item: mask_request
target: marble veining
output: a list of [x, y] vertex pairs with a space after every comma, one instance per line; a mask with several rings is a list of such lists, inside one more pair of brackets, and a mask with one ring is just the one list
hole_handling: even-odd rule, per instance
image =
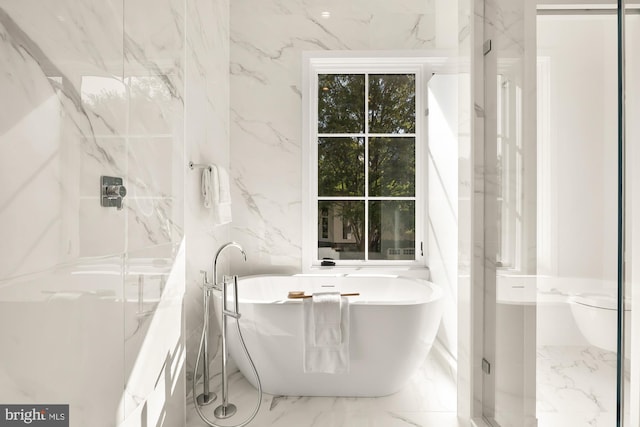
[[[184, 414], [184, 348], [181, 344], [183, 279], [167, 281], [184, 234], [183, 192], [184, 142], [185, 0], [147, 1], [89, 0], [82, 2], [64, 0], [49, 1], [5, 1], [0, 8], [0, 56], [3, 66], [0, 83], [4, 113], [0, 118], [0, 177], [7, 187], [0, 197], [0, 234], [4, 237], [0, 252], [0, 302], [4, 316], [0, 336], [14, 344], [2, 356], [2, 402], [69, 402], [72, 414], [71, 425], [113, 426], [127, 421], [128, 415], [144, 413], [149, 421], [162, 418], [170, 425], [181, 425]], [[100, 175], [122, 176], [129, 191], [122, 210], [100, 207]], [[87, 394], [89, 378], [100, 383], [99, 399]], [[154, 8], [154, 20], [149, 20], [149, 9]], [[166, 410], [164, 414], [154, 413], [156, 407]], [[37, 340], [24, 339], [32, 334]]]
[[[12, 171], [13, 180], [3, 175], [3, 180], [10, 183], [9, 196], [1, 201], [2, 234], [8, 237], [7, 264], [0, 265], [0, 272], [4, 278], [66, 262], [77, 256], [97, 256], [179, 241], [183, 232], [182, 217], [172, 206], [182, 188], [182, 174], [171, 173], [173, 159], [181, 157], [183, 139], [174, 137], [182, 132], [182, 103], [181, 38], [177, 32], [167, 36], [178, 42], [149, 49], [142, 30], [132, 35], [125, 31], [138, 20], [148, 17], [129, 12], [123, 27], [123, 2], [88, 2], [82, 7], [74, 7], [66, 1], [47, 3], [45, 11], [33, 13], [33, 2], [8, 2], [0, 11], [1, 48], [7, 67], [0, 81], [6, 99], [12, 99], [11, 113], [1, 119], [3, 171]], [[99, 205], [98, 182], [100, 174], [122, 176], [129, 190], [123, 211], [105, 213]], [[19, 236], [9, 224], [24, 210], [35, 212], [28, 232]], [[169, 6], [171, 20], [180, 20], [179, 3], [173, 0]], [[145, 78], [122, 74], [125, 68], [134, 70]], [[24, 160], [16, 170], [9, 165], [18, 158]], [[111, 223], [112, 228], [100, 227], [100, 221]], [[132, 234], [128, 237], [125, 224], [129, 224]]]
[[[185, 2], [187, 16], [184, 43], [187, 51], [185, 68], [184, 97], [186, 112], [184, 126], [185, 152], [184, 170], [185, 178], [184, 211], [185, 233], [188, 237], [187, 245], [186, 278], [184, 337], [186, 345], [186, 391], [190, 391], [194, 365], [202, 331], [203, 319], [202, 283], [203, 277], [201, 271], [206, 271], [211, 281], [211, 263], [218, 248], [230, 239], [230, 225], [215, 226], [211, 223], [207, 210], [203, 208], [200, 187], [201, 171], [190, 170], [185, 164], [189, 161], [218, 164], [230, 170], [230, 163], [229, 58], [230, 41], [229, 0], [189, 0]], [[213, 358], [219, 334], [216, 318], [212, 313], [210, 320], [210, 341], [212, 348], [211, 358]], [[225, 261], [223, 265], [225, 274], [231, 274]], [[234, 212], [234, 223], [238, 213]], [[213, 364], [210, 372], [215, 372]]]
[[580, 426], [584, 425], [605, 427], [615, 425], [616, 399], [616, 354], [590, 346], [546, 346], [537, 348], [537, 415], [540, 427]]
[[486, 29], [494, 44], [494, 48], [498, 49], [502, 55], [512, 55], [517, 58], [522, 58], [524, 51], [524, 3], [501, 0], [489, 0], [485, 2], [485, 13], [484, 11]]
[[[384, 427], [391, 426], [406, 427], [410, 426], [427, 427], [458, 427], [456, 411], [456, 389], [454, 381], [444, 368], [434, 359], [428, 357], [423, 366], [410, 380], [406, 387], [393, 395], [376, 398], [316, 397], [292, 397], [263, 395], [261, 409], [252, 424], [257, 425], [277, 427], [336, 427], [369, 426]], [[256, 391], [237, 370], [231, 377], [229, 383], [230, 401], [239, 407], [236, 423], [249, 415], [255, 406]], [[187, 427], [197, 427], [205, 425], [196, 414], [190, 395], [187, 401]], [[212, 383], [213, 391], [219, 391], [219, 376], [214, 376]], [[204, 409], [210, 417], [217, 404], [216, 403]], [[213, 364], [221, 363], [217, 357]]]

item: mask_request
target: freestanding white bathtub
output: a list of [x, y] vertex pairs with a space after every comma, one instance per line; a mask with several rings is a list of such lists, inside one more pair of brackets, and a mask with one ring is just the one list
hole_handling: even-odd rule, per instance
[[[259, 373], [264, 392], [275, 395], [302, 396], [382, 396], [394, 393], [403, 387], [411, 376], [424, 361], [434, 341], [441, 318], [441, 289], [432, 283], [422, 280], [389, 275], [296, 275], [292, 276], [255, 276], [238, 279], [240, 326], [247, 346]], [[356, 297], [349, 297], [350, 311], [349, 372], [345, 374], [303, 373], [303, 323], [302, 300], [288, 300], [288, 291], [303, 291], [307, 294], [334, 289], [346, 293], [361, 293]], [[255, 379], [238, 340], [235, 320], [229, 317], [227, 331], [229, 354], [246, 378], [256, 387]], [[220, 309], [220, 294], [216, 293], [215, 306], [219, 317]], [[229, 295], [234, 294], [230, 285]]]

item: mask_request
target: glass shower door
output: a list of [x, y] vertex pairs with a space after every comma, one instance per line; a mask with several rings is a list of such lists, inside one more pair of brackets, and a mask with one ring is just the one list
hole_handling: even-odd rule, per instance
[[[639, 319], [626, 309], [625, 355], [618, 364], [618, 316], [619, 230], [625, 230], [626, 292], [624, 307], [631, 308], [632, 285], [640, 264], [632, 256], [633, 244], [640, 236], [632, 225], [640, 207], [640, 191], [636, 196], [633, 184], [639, 175], [626, 166], [626, 229], [619, 228], [618, 192], [619, 164], [618, 147], [619, 123], [618, 98], [618, 27], [615, 3], [585, 10], [583, 6], [538, 6], [537, 10], [525, 2], [485, 2], [484, 74], [485, 78], [484, 123], [484, 307], [483, 414], [488, 423], [505, 427], [537, 425], [541, 427], [622, 426], [616, 416], [620, 407], [625, 413], [624, 426], [639, 425], [640, 372], [630, 363], [635, 346], [630, 332]], [[638, 15], [629, 14], [625, 17], [627, 42], [626, 76], [637, 75], [640, 63], [629, 52], [637, 32], [634, 28]], [[639, 164], [640, 154], [630, 142], [640, 134], [640, 127], [628, 119], [626, 123], [627, 144], [626, 165]], [[633, 117], [634, 106], [634, 81], [626, 87], [627, 117]], [[624, 402], [618, 392], [618, 383], [625, 387]]]
[[625, 313], [624, 352], [630, 356], [624, 359], [623, 370], [618, 374], [624, 378], [624, 388], [620, 389], [624, 392], [623, 418], [624, 426], [640, 426], [640, 365], [637, 358], [640, 353], [640, 340], [637, 333], [640, 329], [640, 316], [632, 309], [640, 306], [640, 294], [638, 290], [640, 274], [640, 257], [637, 252], [640, 248], [640, 210], [640, 170], [634, 166], [640, 164], [640, 148], [638, 144], [640, 137], [640, 122], [636, 118], [640, 112], [640, 82], [636, 77], [640, 72], [640, 56], [637, 51], [637, 47], [640, 42], [640, 12], [639, 3], [628, 1], [623, 21], [624, 33], [624, 41], [622, 47], [625, 74], [624, 79], [624, 119], [621, 124], [624, 130], [625, 192], [624, 206], [625, 218], [624, 250], [625, 270]]
[[537, 20], [538, 166], [537, 331], [537, 419], [540, 427], [596, 425], [612, 427], [616, 425], [617, 345], [617, 280], [618, 186], [617, 35], [615, 4], [607, 9], [598, 11], [576, 8], [563, 10], [539, 9]]
[[536, 175], [535, 16], [535, 4], [529, 1], [506, 1], [485, 2], [484, 49], [484, 192], [483, 196], [484, 234], [484, 276], [483, 415], [488, 424], [499, 426], [535, 426], [536, 318], [535, 277], [536, 271]]

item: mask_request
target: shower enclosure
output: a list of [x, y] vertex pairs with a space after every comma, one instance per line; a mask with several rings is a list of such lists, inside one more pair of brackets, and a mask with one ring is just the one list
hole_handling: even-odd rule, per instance
[[640, 387], [638, 371], [639, 343], [632, 332], [638, 320], [631, 308], [640, 296], [633, 292], [638, 262], [632, 251], [640, 242], [636, 227], [639, 198], [638, 173], [626, 165], [637, 164], [640, 154], [634, 144], [639, 125], [625, 118], [637, 115], [639, 86], [629, 77], [638, 73], [640, 62], [631, 47], [640, 40], [640, 18], [637, 7], [622, 2], [590, 5], [544, 0], [536, 2], [485, 1], [482, 41], [483, 90], [480, 104], [484, 128], [477, 135], [485, 141], [475, 160], [482, 165], [482, 267], [483, 283], [481, 363], [482, 422], [495, 426], [577, 427], [582, 426], [637, 426], [640, 421]]
[[[0, 93], [0, 176], [3, 186], [0, 196], [0, 338], [0, 405], [53, 405], [68, 405], [68, 426], [157, 425], [180, 425], [184, 423], [185, 357], [182, 302], [185, 291], [184, 231], [184, 121], [183, 86], [184, 56], [184, 1], [43, 1], [0, 1]], [[101, 176], [123, 177], [127, 193], [121, 206], [105, 207], [101, 202]], [[149, 9], [154, 8], [154, 20], [149, 20]]]

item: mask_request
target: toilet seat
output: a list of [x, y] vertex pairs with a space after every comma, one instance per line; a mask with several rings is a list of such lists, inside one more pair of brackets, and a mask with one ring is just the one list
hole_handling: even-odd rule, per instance
[[[599, 348], [609, 351], [617, 351], [618, 346], [616, 330], [619, 319], [619, 313], [617, 310], [617, 298], [610, 295], [596, 293], [592, 294], [586, 293], [569, 297], [571, 311], [578, 328], [588, 343]], [[631, 317], [631, 307], [630, 300], [626, 300], [624, 314], [625, 322], [630, 325]], [[630, 342], [630, 336], [631, 328], [625, 328], [625, 342]], [[625, 356], [628, 357], [629, 353], [629, 347], [625, 346]]]

